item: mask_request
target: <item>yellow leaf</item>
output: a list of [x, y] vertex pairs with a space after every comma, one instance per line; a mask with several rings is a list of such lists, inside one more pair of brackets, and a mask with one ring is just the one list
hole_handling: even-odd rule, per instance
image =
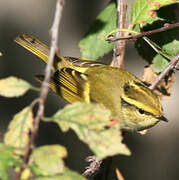
[[29, 83], [21, 79], [19, 79], [15, 77], [9, 77], [7, 78], [1, 79], [0, 82], [0, 94], [1, 96], [10, 97], [17, 97], [23, 95], [28, 90], [31, 88], [33, 88]]
[[[31, 107], [27, 107], [25, 108], [14, 116], [12, 121], [10, 123], [8, 127], [8, 130], [5, 136], [4, 140], [6, 145], [10, 145], [17, 148], [25, 148], [28, 142], [29, 138], [29, 133], [31, 129], [32, 131], [33, 125], [33, 116], [32, 112]], [[21, 153], [20, 151], [19, 153]], [[23, 154], [23, 151], [22, 152]]]
[[64, 172], [65, 168], [64, 163], [62, 158], [63, 158], [67, 156], [67, 153], [66, 148], [60, 145], [46, 145], [35, 149], [32, 153], [30, 159], [30, 165], [36, 175], [49, 176], [55, 175], [60, 173]]
[[131, 155], [130, 151], [125, 144], [124, 145], [122, 141], [123, 139], [122, 134], [120, 130], [120, 124], [118, 123], [114, 126], [110, 126], [111, 121], [110, 112], [110, 111], [103, 106], [102, 105], [93, 103], [89, 104], [78, 102], [76, 103], [71, 104], [73, 105], [68, 105], [63, 109], [59, 111], [52, 117], [52, 121], [56, 122], [60, 127], [63, 131], [67, 131], [70, 128], [74, 130], [77, 135], [78, 135], [79, 139], [88, 144], [88, 145], [95, 155], [100, 159], [102, 159], [108, 156], [112, 156], [118, 154]]

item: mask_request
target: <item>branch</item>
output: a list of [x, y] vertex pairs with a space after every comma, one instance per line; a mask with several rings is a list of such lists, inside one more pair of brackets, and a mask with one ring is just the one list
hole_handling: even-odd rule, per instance
[[[112, 66], [121, 68], [122, 67], [124, 66], [124, 62], [125, 48], [126, 43], [124, 39], [123, 41], [117, 41], [115, 46], [114, 49], [114, 53], [113, 57]], [[123, 28], [125, 27], [126, 19], [126, 15], [127, 5], [126, 0], [117, 0], [117, 28]], [[98, 160], [97, 157], [93, 156], [89, 156], [88, 158], [87, 156], [87, 162], [90, 162], [90, 165], [88, 166], [83, 174], [84, 177], [88, 177], [92, 175], [98, 171], [101, 165], [102, 161], [103, 160]], [[124, 32], [118, 32], [117, 34], [116, 32], [116, 37], [120, 37], [124, 35]], [[108, 166], [109, 168], [109, 165]]]
[[[105, 39], [109, 42], [113, 42], [121, 40], [135, 40], [139, 38], [143, 38], [142, 37], [151, 35], [157, 33], [165, 31], [171, 29], [179, 27], [179, 23], [175, 23], [177, 24], [164, 24], [164, 26], [160, 28], [153, 30], [145, 32], [142, 32], [135, 35], [132, 35], [124, 37], [120, 36], [121, 37], [114, 37], [111, 35], [110, 35]], [[118, 29], [122, 29], [124, 28], [120, 28]]]
[[51, 72], [51, 68], [53, 63], [54, 57], [57, 50], [58, 38], [59, 26], [61, 19], [63, 7], [64, 2], [62, 1], [64, 0], [57, 0], [55, 14], [52, 26], [50, 31], [51, 37], [51, 41], [49, 57], [48, 63], [47, 63], [45, 71], [45, 77], [41, 87], [40, 96], [38, 102], [37, 102], [39, 106], [38, 109], [36, 117], [34, 119], [34, 128], [32, 132], [31, 133], [29, 141], [27, 145], [27, 146], [23, 161], [23, 166], [19, 171], [19, 172], [16, 177], [16, 180], [20, 180], [21, 176], [22, 173], [25, 167], [27, 166], [29, 158], [31, 152], [31, 148], [38, 131], [39, 127], [39, 124], [41, 119], [44, 115], [44, 111], [45, 107], [44, 108], [45, 101], [47, 97], [49, 89], [49, 84]]
[[154, 82], [149, 88], [153, 90], [154, 90], [161, 81], [169, 72], [171, 70], [177, 67], [177, 66], [179, 62], [179, 52], [177, 55], [173, 57], [173, 58], [166, 68], [164, 70], [157, 78]]
[[[125, 49], [126, 41], [124, 40], [120, 40], [122, 41], [116, 41], [116, 43], [114, 49], [113, 59], [112, 64], [114, 67], [118, 67], [120, 68], [124, 66], [124, 61]], [[121, 29], [125, 28], [126, 19], [126, 15], [127, 5], [126, 0], [117, 0], [117, 28]], [[124, 32], [117, 32], [116, 34], [116, 38], [122, 37], [124, 36]]]

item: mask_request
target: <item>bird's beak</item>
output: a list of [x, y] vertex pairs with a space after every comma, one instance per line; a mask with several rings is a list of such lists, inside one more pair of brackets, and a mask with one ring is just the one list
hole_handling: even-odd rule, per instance
[[158, 119], [165, 122], [168, 122], [168, 119], [163, 116], [160, 116]]

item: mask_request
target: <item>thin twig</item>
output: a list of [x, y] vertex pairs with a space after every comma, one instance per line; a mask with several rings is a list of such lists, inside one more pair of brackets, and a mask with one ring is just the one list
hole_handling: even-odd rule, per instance
[[27, 146], [23, 161], [23, 166], [20, 170], [16, 177], [16, 180], [19, 180], [24, 169], [27, 164], [28, 164], [29, 156], [31, 152], [31, 148], [38, 131], [40, 121], [44, 114], [44, 108], [45, 101], [47, 97], [49, 89], [49, 84], [51, 72], [51, 68], [53, 63], [54, 57], [57, 50], [58, 38], [59, 26], [61, 19], [63, 7], [64, 2], [62, 1], [64, 0], [57, 0], [55, 14], [54, 19], [51, 30], [51, 44], [50, 49], [49, 58], [45, 71], [45, 77], [41, 87], [40, 97], [38, 103], [39, 105], [36, 117], [34, 119], [34, 128], [32, 132], [31, 133], [29, 141], [27, 145]]
[[90, 163], [90, 165], [85, 168], [85, 171], [82, 175], [87, 178], [88, 177], [92, 175], [99, 170], [100, 166], [101, 166], [102, 160], [100, 160], [95, 156], [88, 156], [86, 159], [86, 161]]
[[[124, 40], [120, 40], [122, 41], [117, 41], [114, 48], [114, 53], [113, 57], [112, 66], [121, 68], [122, 67], [124, 66], [124, 61], [125, 49], [126, 41]], [[117, 29], [118, 27], [120, 29], [125, 28], [126, 19], [126, 15], [127, 5], [126, 0], [117, 0]], [[122, 37], [124, 36], [124, 32], [117, 32], [116, 34], [116, 38]]]
[[174, 69], [177, 65], [178, 62], [179, 64], [179, 53], [174, 57], [173, 58], [166, 68], [164, 70], [157, 78], [154, 82], [149, 88], [153, 90], [154, 90], [164, 77], [168, 74], [170, 70]]
[[[139, 38], [143, 38], [142, 37], [151, 35], [157, 33], [165, 31], [171, 29], [179, 27], [179, 23], [174, 23], [176, 24], [164, 24], [164, 26], [160, 28], [153, 30], [145, 32], [142, 32], [135, 35], [132, 35], [124, 37], [120, 36], [121, 37], [116, 37], [108, 36], [108, 38], [106, 40], [109, 42], [113, 42], [121, 40], [135, 40]], [[118, 28], [121, 29], [123, 28]]]

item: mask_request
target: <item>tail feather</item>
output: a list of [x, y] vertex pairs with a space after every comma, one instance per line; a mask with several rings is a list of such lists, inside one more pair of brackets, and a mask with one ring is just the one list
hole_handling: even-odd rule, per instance
[[[16, 44], [17, 43], [31, 52], [36, 55], [46, 63], [48, 62], [49, 52], [49, 47], [43, 43], [35, 37], [31, 35], [23, 34], [19, 36], [15, 39]], [[69, 64], [65, 58], [59, 54], [57, 55], [55, 55], [53, 66], [52, 68], [54, 72], [57, 70], [59, 70], [65, 66]]]
[[[58, 70], [60, 70], [64, 68], [70, 68], [80, 72], [83, 73], [90, 67], [99, 66], [104, 66], [105, 64], [91, 60], [81, 58], [69, 57], [65, 57], [58, 53], [58, 54], [55, 55], [54, 60], [53, 66], [52, 68], [54, 72]], [[31, 35], [23, 34], [22, 34], [15, 39], [15, 42], [22, 46], [31, 52], [36, 55], [46, 63], [48, 62], [49, 52], [49, 47], [47, 46], [35, 37]]]
[[15, 43], [16, 41], [17, 43], [33, 53], [34, 54], [38, 56], [40, 58], [47, 63], [48, 61], [49, 51], [49, 47], [47, 46], [43, 43], [33, 36], [25, 34], [19, 36], [15, 39]]

